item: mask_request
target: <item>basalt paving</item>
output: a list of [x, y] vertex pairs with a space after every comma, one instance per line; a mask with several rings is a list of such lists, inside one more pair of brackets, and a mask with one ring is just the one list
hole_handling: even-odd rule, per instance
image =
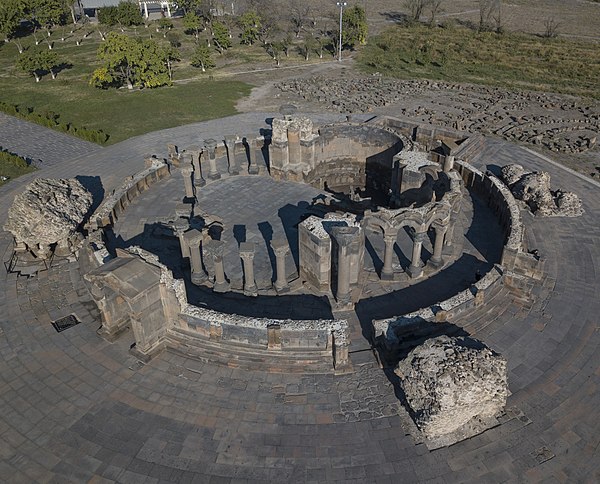
[[[539, 219], [525, 214], [529, 246], [538, 248], [546, 263], [546, 277], [534, 290], [533, 301], [501, 289], [490, 302], [451, 321], [502, 354], [508, 359], [510, 395], [506, 422], [464, 442], [431, 452], [406, 433], [391, 382], [372, 360], [355, 366], [355, 372], [347, 375], [286, 375], [236, 369], [186, 358], [166, 352], [144, 366], [127, 353], [134, 336], [128, 333], [111, 345], [94, 333], [101, 322], [74, 263], [63, 263], [29, 280], [5, 274], [0, 281], [0, 479], [7, 482], [319, 482], [330, 481], [353, 482], [578, 482], [599, 480], [600, 402], [598, 387], [600, 380], [598, 314], [600, 310], [599, 262], [600, 258], [600, 215], [599, 186], [554, 166], [534, 154], [504, 142], [488, 141], [478, 165], [514, 162], [551, 172], [553, 186], [569, 189], [581, 196], [586, 213], [580, 218]], [[96, 155], [70, 160], [49, 167], [35, 175], [100, 177], [103, 191], [110, 192], [123, 177], [140, 170], [144, 154], [153, 151], [164, 157], [166, 142], [189, 143], [229, 128], [249, 133], [268, 115], [239, 116], [155, 133], [100, 150]], [[1, 223], [14, 196], [32, 176], [12, 182], [0, 190]], [[58, 334], [50, 322], [73, 313], [81, 323]], [[0, 252], [6, 256], [10, 241], [4, 232], [0, 235]]]

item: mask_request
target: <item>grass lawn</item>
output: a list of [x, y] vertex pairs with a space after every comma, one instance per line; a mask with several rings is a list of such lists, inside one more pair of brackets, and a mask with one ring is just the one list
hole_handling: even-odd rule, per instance
[[367, 72], [376, 72], [400, 78], [423, 78], [496, 85], [514, 89], [542, 90], [600, 99], [600, 44], [560, 39], [548, 39], [533, 35], [510, 33], [499, 35], [492, 33], [479, 33], [460, 26], [430, 28], [422, 25], [392, 27], [375, 37], [362, 49], [358, 64]]
[[16, 178], [24, 174], [35, 171], [35, 167], [27, 165], [25, 160], [19, 158], [11, 155], [5, 152], [0, 152], [0, 186], [1, 186], [7, 183], [12, 179]]
[[[99, 65], [96, 59], [96, 53], [99, 43], [99, 33], [87, 27], [91, 33], [79, 47], [75, 41], [82, 38], [84, 29], [70, 35], [63, 43], [60, 39], [60, 30], [53, 34], [55, 50], [62, 61], [70, 65], [59, 73], [54, 81], [48, 73], [38, 84], [32, 77], [17, 70], [14, 66], [19, 54], [15, 45], [0, 43], [0, 101], [34, 108], [36, 112], [50, 111], [59, 114], [61, 122], [69, 122], [76, 126], [102, 130], [110, 135], [108, 145], [131, 137], [156, 130], [234, 114], [236, 101], [249, 93], [251, 87], [245, 83], [224, 79], [212, 79], [211, 73], [203, 73], [183, 63], [175, 68], [175, 80], [194, 75], [194, 80], [168, 87], [130, 91], [126, 89], [115, 89], [103, 90], [92, 87], [88, 83], [92, 72]], [[32, 35], [23, 39], [24, 47], [32, 49], [47, 48], [45, 42], [36, 48]], [[186, 38], [181, 50], [185, 52], [191, 49], [191, 41]], [[140, 28], [136, 35], [148, 36], [151, 29]], [[162, 35], [154, 33], [155, 37], [162, 39]]]

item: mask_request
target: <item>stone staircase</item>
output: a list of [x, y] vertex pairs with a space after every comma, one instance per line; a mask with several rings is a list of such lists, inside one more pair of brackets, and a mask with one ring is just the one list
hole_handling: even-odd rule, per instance
[[235, 368], [264, 371], [274, 373], [333, 373], [333, 363], [330, 349], [322, 351], [314, 350], [285, 350], [267, 349], [263, 346], [237, 343], [229, 341], [220, 342], [200, 337], [182, 329], [174, 328], [169, 331], [167, 338], [167, 347], [170, 351], [186, 357], [192, 357], [203, 361]]

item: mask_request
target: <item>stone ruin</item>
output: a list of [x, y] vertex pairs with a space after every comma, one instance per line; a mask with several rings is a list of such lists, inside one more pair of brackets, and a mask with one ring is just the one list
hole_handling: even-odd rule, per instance
[[567, 192], [560, 190], [552, 191], [550, 184], [550, 175], [546, 172], [529, 172], [518, 164], [511, 164], [503, 167], [501, 171], [502, 179], [517, 199], [525, 202], [534, 214], [547, 217], [556, 216], [576, 217], [582, 215], [584, 211], [582, 207], [581, 201], [577, 195], [571, 192]]
[[503, 412], [508, 394], [507, 379], [507, 365], [506, 361], [479, 341], [466, 337], [439, 336], [428, 340], [411, 351], [405, 359], [399, 362], [394, 371], [399, 378], [409, 409], [409, 413], [426, 440], [427, 446], [431, 449], [449, 445], [477, 434], [488, 428], [499, 424], [495, 417]]
[[8, 212], [8, 219], [3, 228], [14, 236], [16, 248], [31, 252], [37, 259], [48, 259], [53, 255], [66, 256], [72, 254], [79, 246], [84, 237], [78, 230], [90, 208], [93, 200], [91, 193], [76, 179], [46, 179], [38, 178], [26, 186], [25, 190], [16, 196], [13, 203]]

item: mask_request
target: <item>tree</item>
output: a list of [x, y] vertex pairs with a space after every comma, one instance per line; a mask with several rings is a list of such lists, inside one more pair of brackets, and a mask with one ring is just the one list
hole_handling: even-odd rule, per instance
[[56, 74], [54, 70], [59, 64], [58, 56], [55, 52], [51, 52], [47, 50], [37, 50], [39, 51], [27, 52], [20, 56], [17, 62], [17, 67], [23, 71], [28, 73], [34, 77], [38, 83], [39, 82], [44, 72], [49, 72], [54, 80], [56, 78]]
[[310, 16], [310, 7], [301, 0], [290, 0], [290, 23], [292, 24], [292, 28], [295, 34], [296, 38], [298, 38], [302, 30], [306, 24], [309, 20]]
[[178, 0], [176, 3], [178, 7], [182, 8], [186, 16], [191, 13], [197, 13], [200, 9], [202, 5], [202, 0]]
[[195, 12], [191, 11], [187, 12], [183, 18], [183, 22], [186, 32], [194, 32], [196, 40], [199, 38], [199, 34], [203, 27], [203, 23], [202, 18], [198, 16]]
[[303, 40], [299, 46], [299, 51], [306, 61], [310, 60], [309, 59], [310, 53], [318, 47], [317, 43], [314, 37], [309, 34], [305, 34]]
[[444, 0], [429, 0], [428, 5], [428, 10], [430, 14], [429, 23], [430, 26], [434, 26], [436, 21], [437, 15], [444, 10], [442, 7]]
[[479, 12], [480, 16], [479, 27], [479, 31], [493, 30], [492, 29], [495, 24], [495, 29], [497, 33], [501, 33], [503, 31], [502, 18], [502, 0], [479, 0]]
[[239, 21], [242, 31], [240, 35], [242, 44], [252, 45], [259, 37], [259, 33], [262, 27], [261, 17], [253, 10], [249, 10], [240, 17]]
[[213, 22], [212, 28], [213, 34], [213, 42], [221, 54], [223, 51], [231, 47], [232, 42], [229, 30], [223, 23], [219, 22]]
[[355, 7], [349, 8], [343, 12], [343, 18], [342, 23], [343, 27], [342, 31], [343, 39], [343, 44], [353, 47], [356, 43], [365, 44], [367, 37], [367, 23], [365, 11], [362, 7], [356, 5]]
[[209, 47], [204, 45], [200, 45], [196, 47], [196, 48], [191, 57], [191, 65], [195, 67], [200, 67], [204, 73], [208, 69], [215, 67], [215, 63], [212, 57], [211, 51]]
[[23, 51], [22, 44], [17, 39], [16, 34], [20, 24], [20, 21], [25, 14], [25, 4], [24, 0], [3, 0], [0, 4], [0, 34], [4, 36], [5, 42], [14, 41], [21, 55]]
[[167, 69], [170, 81], [174, 80], [173, 79], [173, 63], [181, 60], [181, 56], [179, 50], [172, 45], [164, 48], [164, 62]]
[[403, 6], [408, 10], [408, 14], [409, 20], [413, 21], [418, 22], [429, 0], [403, 0]]
[[130, 90], [135, 86], [150, 88], [170, 84], [168, 52], [152, 39], [146, 39], [132, 38], [126, 35], [111, 32], [98, 50], [98, 58], [104, 62], [103, 66], [95, 70], [89, 84], [104, 88], [111, 86], [119, 86], [126, 84]]
[[144, 21], [138, 4], [131, 1], [121, 1], [117, 8], [117, 21], [120, 25], [125, 26], [143, 25]]
[[48, 31], [56, 25], [61, 25], [65, 23], [70, 12], [68, 4], [65, 0], [27, 0], [28, 10], [32, 19], [38, 25]]

